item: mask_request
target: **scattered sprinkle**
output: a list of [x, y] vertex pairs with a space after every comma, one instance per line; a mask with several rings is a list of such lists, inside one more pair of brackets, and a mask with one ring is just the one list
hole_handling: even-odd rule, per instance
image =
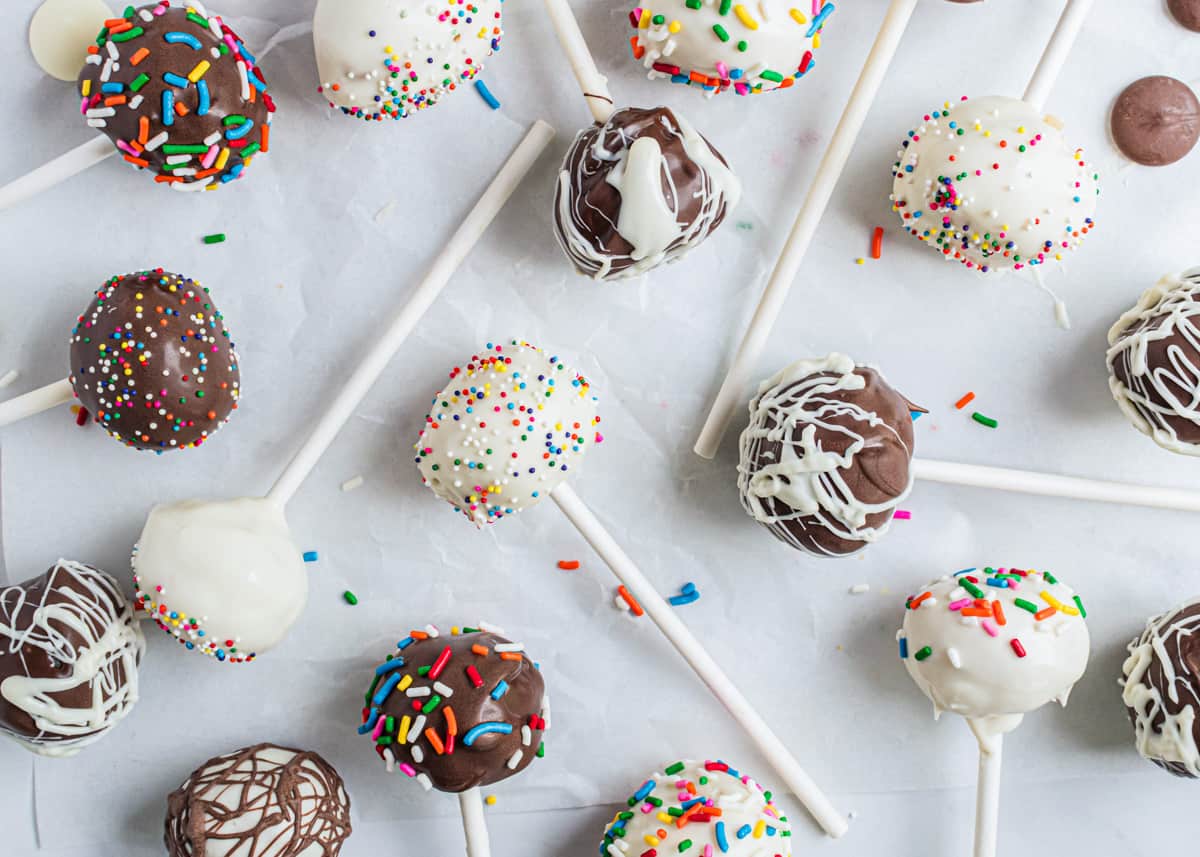
[[972, 415], [972, 419], [980, 424], [990, 428], [997, 428], [998, 424], [998, 421], [992, 418], [986, 416], [978, 412], [974, 412]]
[[302, 557], [304, 562], [308, 563], [312, 563], [318, 561], [319, 555], [317, 551], [305, 551]]
[[899, 520], [910, 520], [912, 516], [911, 511], [898, 509], [894, 513], [893, 518]]
[[206, 245], [210, 245], [222, 243], [226, 241], [226, 233], [214, 233], [203, 237], [203, 241]]
[[914, 423], [918, 420], [923, 416], [923, 412], [917, 411], [910, 411], [910, 415]]
[[865, 259], [861, 257], [860, 257], [855, 260], [855, 264], [858, 265], [864, 265], [865, 263]]
[[485, 801], [486, 805], [491, 806], [496, 805], [498, 798], [494, 795], [489, 795], [485, 797]]
[[976, 396], [974, 392], [968, 392], [955, 403], [955, 407], [958, 411], [963, 409], [974, 400]]
[[88, 423], [90, 416], [88, 409], [82, 406], [80, 406], [76, 412], [76, 425], [81, 427], [86, 425]]
[[881, 258], [882, 244], [885, 230], [881, 227], [876, 227], [873, 232], [871, 248], [871, 258], [877, 260]]
[[635, 616], [639, 617], [644, 615], [644, 610], [634, 597], [628, 591], [624, 585], [618, 586], [618, 595], [628, 606]]
[[358, 599], [356, 595], [348, 590], [343, 593], [343, 597], [346, 603], [353, 606], [358, 604]]
[[562, 570], [576, 570], [580, 568], [580, 562], [576, 560], [561, 560], [557, 562], [557, 567]]
[[363, 485], [365, 480], [361, 475], [357, 475], [342, 483], [341, 488], [342, 492], [349, 492], [355, 490]]
[[17, 370], [12, 369], [0, 377], [0, 389], [7, 387], [17, 380], [19, 374]]
[[494, 110], [498, 110], [501, 106], [499, 101], [490, 91], [482, 79], [476, 79], [474, 85], [476, 90], [489, 107]]
[[849, 589], [849, 593], [853, 595], [859, 595], [864, 594], [870, 591], [870, 585], [867, 583], [860, 583], [854, 585]]

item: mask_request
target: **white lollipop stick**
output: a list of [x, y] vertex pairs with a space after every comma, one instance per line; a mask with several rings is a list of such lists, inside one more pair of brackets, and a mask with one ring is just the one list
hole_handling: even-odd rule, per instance
[[0, 427], [10, 424], [69, 402], [74, 398], [73, 388], [67, 378], [0, 403]]
[[892, 0], [877, 37], [815, 176], [811, 187], [755, 312], [694, 447], [696, 454], [708, 459], [713, 458], [746, 388], [835, 189], [916, 6], [918, 0]]
[[746, 699], [650, 582], [568, 484], [564, 482], [554, 489], [551, 496], [581, 534], [643, 608], [653, 622], [752, 739], [787, 787], [791, 789], [817, 822], [830, 837], [839, 838], [848, 830], [848, 823], [750, 703]]
[[0, 211], [10, 208], [45, 191], [116, 154], [117, 150], [109, 139], [103, 136], [98, 136], [92, 140], [77, 147], [40, 167], [0, 188]]
[[1003, 468], [920, 459], [914, 459], [912, 466], [914, 476], [919, 480], [1004, 491], [1062, 498], [1193, 512], [1200, 512], [1200, 493], [1180, 489], [1160, 488]]
[[466, 851], [467, 857], [491, 857], [490, 841], [485, 819], [482, 799], [478, 787], [459, 794], [459, 799], [466, 841]]
[[324, 411], [305, 443], [294, 456], [268, 494], [268, 498], [283, 505], [291, 498], [378, 378], [394, 355], [502, 208], [554, 136], [554, 128], [538, 119], [443, 249], [424, 279], [408, 299], [389, 327], [365, 356], [333, 401]]
[[614, 111], [614, 103], [607, 85], [607, 78], [600, 74], [580, 29], [576, 18], [567, 0], [545, 0], [545, 6], [561, 44], [568, 58], [589, 108], [596, 122], [604, 124]]
[[1003, 739], [1003, 733], [999, 733], [980, 740], [979, 745], [980, 752], [976, 810], [976, 820], [974, 846], [974, 857], [995, 857], [997, 848]]
[[1093, 0], [1068, 0], [1055, 31], [1023, 96], [1023, 100], [1040, 109], [1044, 108], [1054, 85], [1076, 40], [1085, 19], [1093, 4]]

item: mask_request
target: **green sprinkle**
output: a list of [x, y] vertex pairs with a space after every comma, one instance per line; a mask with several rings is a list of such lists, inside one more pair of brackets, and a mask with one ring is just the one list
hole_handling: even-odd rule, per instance
[[777, 83], [781, 83], [784, 79], [781, 74], [772, 70], [764, 70], [760, 76], [764, 79]]
[[723, 16], [728, 15], [731, 9], [732, 5], [732, 0], [721, 0], [719, 10], [719, 14]]
[[1029, 612], [1035, 614], [1039, 611], [1039, 607], [1035, 604], [1027, 600], [1018, 597], [1014, 602], [1016, 606]]
[[683, 762], [677, 762], [665, 769], [665, 773], [670, 776], [673, 776], [681, 772], [685, 766]]
[[385, 731], [390, 733], [395, 731], [395, 722], [393, 716], [387, 716], [385, 723]]
[[645, 802], [657, 808], [661, 808], [663, 805], [663, 800], [653, 796], [650, 796], [646, 798]]
[[382, 677], [376, 674], [366, 694], [366, 700], [368, 705]]
[[144, 73], [140, 73], [130, 84], [130, 90], [136, 93], [150, 81], [149, 76]]
[[422, 711], [423, 714], [429, 714], [436, 710], [442, 701], [442, 696], [435, 694], [430, 697], [427, 703], [423, 706]]
[[677, 818], [683, 816], [683, 810], [678, 807], [669, 807], [667, 811], [668, 815]]
[[201, 145], [169, 144], [164, 144], [161, 149], [166, 155], [185, 154], [204, 154], [208, 151], [208, 147]]
[[731, 37], [723, 26], [719, 24], [716, 24], [712, 27], [713, 31], [722, 42], [729, 42]]
[[738, 42], [736, 47], [739, 52], [746, 52], [748, 49], [748, 43], [743, 40]]
[[207, 20], [191, 11], [187, 11], [187, 18], [194, 23], [206, 29], [210, 28]]
[[985, 598], [985, 592], [969, 580], [960, 579], [960, 585], [970, 593], [974, 598]]
[[387, 745], [393, 743], [393, 736], [381, 736], [377, 741], [377, 745]]
[[109, 39], [114, 42], [121, 43], [140, 37], [145, 33], [144, 29], [139, 26], [134, 28], [114, 35], [110, 35]]
[[1073, 596], [1073, 600], [1080, 612], [1081, 618], [1087, 618], [1087, 613], [1082, 602], [1080, 597], [1077, 595]]
[[695, 10], [700, 10], [702, 6], [701, 0], [686, 0], [685, 5], [689, 8]]
[[651, 22], [655, 25], [661, 25], [665, 23], [665, 16], [661, 15], [654, 15]]
[[915, 656], [916, 660], [922, 661], [928, 658], [932, 655], [933, 651], [930, 646], [925, 646], [916, 653]]
[[427, 665], [418, 668], [418, 674], [422, 677], [427, 676], [431, 669], [431, 665]]
[[218, 244], [226, 242], [226, 235], [223, 233], [216, 233], [204, 236], [203, 241], [206, 245]]
[[678, 850], [681, 854], [689, 849], [690, 849], [693, 843], [691, 839], [685, 839], [679, 843]]
[[247, 118], [243, 115], [237, 114], [233, 114], [225, 117], [222, 121], [223, 127], [239, 127], [247, 122]]
[[346, 602], [351, 605], [358, 605], [358, 599], [356, 595], [348, 590], [343, 593], [343, 597]]
[[243, 149], [241, 154], [243, 159], [244, 160], [248, 159], [258, 152], [261, 147], [260, 142], [254, 142]]
[[545, 758], [545, 743], [541, 742], [537, 751], [535, 755], [539, 758]]
[[1043, 572], [1043, 576], [1045, 580], [1049, 583], [1053, 585], [1057, 585], [1059, 581], [1057, 579], [1054, 575], [1049, 572]]

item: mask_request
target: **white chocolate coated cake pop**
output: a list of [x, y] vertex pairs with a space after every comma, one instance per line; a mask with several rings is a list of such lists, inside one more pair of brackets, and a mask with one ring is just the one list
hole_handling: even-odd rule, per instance
[[629, 15], [636, 34], [632, 41], [634, 55], [647, 68], [650, 77], [698, 87], [708, 95], [730, 90], [741, 96], [789, 88], [815, 65], [813, 52], [820, 47], [822, 30], [836, 6], [826, 1], [808, 15], [795, 0], [756, 0], [742, 4], [725, 0], [654, 0]]
[[628, 809], [620, 811], [606, 828], [600, 848], [600, 857], [644, 857], [649, 854], [731, 855], [735, 857], [791, 857], [791, 825], [773, 802], [771, 794], [751, 778], [722, 761], [679, 761], [648, 777], [627, 801]]
[[246, 663], [281, 642], [306, 606], [308, 583], [301, 552], [293, 544], [282, 506], [267, 499], [248, 498], [225, 501], [187, 501], [153, 508], [131, 559], [138, 599], [161, 629], [175, 636], [185, 647], [230, 663]]
[[450, 384], [435, 397], [416, 445], [416, 461], [425, 485], [477, 524], [489, 523], [537, 504], [578, 470], [587, 451], [602, 440], [598, 427], [597, 400], [587, 379], [567, 367], [557, 356], [515, 339], [508, 346], [489, 343], [486, 349], [452, 371]]
[[1080, 150], [1068, 147], [1060, 122], [1020, 99], [994, 96], [962, 101], [927, 114], [903, 142], [894, 165], [892, 203], [907, 232], [944, 256], [980, 271], [1014, 270], [1055, 262], [1080, 245], [1094, 225], [1099, 176]]
[[973, 721], [992, 722], [1002, 733], [1016, 727], [1024, 715], [1054, 700], [1065, 706], [1073, 687], [1086, 670], [1090, 646], [1084, 605], [1073, 589], [1048, 572], [981, 566], [938, 579], [907, 600], [903, 627], [898, 635], [900, 655], [913, 681], [933, 703], [936, 716], [947, 710]]
[[347, 117], [371, 121], [405, 118], [436, 103], [475, 78], [483, 70], [483, 61], [500, 48], [502, 0], [433, 0], [390, 2], [386, 0], [319, 0], [314, 16], [313, 35], [320, 81], [319, 92]]

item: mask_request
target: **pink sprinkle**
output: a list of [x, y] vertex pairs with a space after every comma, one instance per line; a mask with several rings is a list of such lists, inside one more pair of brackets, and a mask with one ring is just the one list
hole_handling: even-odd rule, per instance
[[651, 813], [654, 809], [653, 805], [648, 803], [642, 804], [641, 810], [643, 814], [647, 814]]
[[210, 168], [214, 162], [219, 152], [219, 148], [215, 143], [202, 158], [201, 163], [204, 169]]
[[971, 599], [967, 598], [949, 603], [948, 608], [952, 611], [957, 611], [962, 609], [972, 603]]
[[729, 67], [723, 62], [717, 62], [715, 66], [717, 72], [722, 79], [727, 80], [730, 78]]
[[416, 776], [416, 772], [414, 768], [410, 765], [406, 763], [402, 763], [399, 767], [405, 774], [411, 778]]
[[711, 844], [705, 846], [703, 853], [703, 857], [713, 857], [713, 852]]
[[81, 115], [86, 115], [88, 102], [88, 98], [83, 98], [81, 101], [81, 105], [80, 109]]
[[821, 0], [812, 0], [812, 15], [815, 16], [819, 15], [820, 11], [820, 4]]
[[372, 740], [378, 740], [382, 733], [386, 721], [384, 717], [380, 717], [372, 734]]
[[903, 520], [910, 520], [912, 516], [912, 512], [905, 510], [896, 510], [894, 514], [894, 519]]
[[749, 91], [748, 86], [744, 83], [739, 82], [734, 84], [735, 91], [740, 95], [746, 95]]
[[997, 637], [999, 632], [997, 627], [991, 619], [986, 619], [981, 623], [984, 630], [992, 637]]

